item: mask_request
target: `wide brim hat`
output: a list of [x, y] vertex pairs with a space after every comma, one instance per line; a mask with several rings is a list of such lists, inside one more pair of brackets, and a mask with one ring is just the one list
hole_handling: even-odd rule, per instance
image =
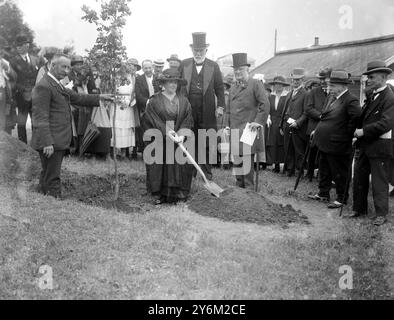
[[244, 66], [248, 66], [248, 67], [252, 66], [248, 63], [247, 56], [247, 54], [245, 53], [236, 53], [232, 55], [233, 59], [233, 63], [232, 68], [238, 68]]
[[347, 85], [352, 83], [351, 79], [350, 78], [351, 75], [347, 72], [343, 70], [333, 70], [330, 75], [329, 79], [329, 83], [332, 84], [342, 84]]
[[332, 70], [331, 68], [324, 68], [326, 69], [321, 69], [317, 75], [316, 73], [316, 77], [319, 79], [325, 79], [330, 77], [330, 72], [331, 74]]
[[181, 63], [182, 62], [178, 57], [178, 55], [174, 54], [170, 56], [171, 57], [167, 59], [166, 58], [167, 62], [173, 61], [177, 61]]
[[137, 70], [138, 71], [142, 69], [140, 68], [142, 68], [137, 59], [133, 58], [129, 59], [128, 61], [130, 64], [135, 66]]
[[16, 46], [20, 46], [26, 44], [30, 44], [31, 41], [26, 37], [28, 36], [22, 35], [18, 35], [15, 42]]
[[187, 81], [181, 77], [181, 73], [177, 70], [173, 68], [171, 68], [163, 71], [163, 73], [158, 77], [157, 81], [160, 83], [164, 83], [168, 81], [177, 81], [179, 85], [183, 86], [187, 84]]
[[194, 32], [196, 33], [192, 33], [193, 43], [189, 46], [195, 49], [203, 49], [209, 47], [209, 44], [206, 43], [206, 33], [204, 32]]
[[273, 81], [269, 82], [268, 81], [268, 85], [271, 85], [280, 84], [284, 86], [290, 86], [290, 83], [287, 83], [285, 78], [282, 76], [278, 76], [274, 78]]
[[301, 79], [305, 77], [305, 69], [303, 68], [295, 68], [291, 74], [290, 77], [292, 79]]
[[363, 73], [363, 75], [367, 75], [378, 72], [382, 72], [385, 73], [390, 74], [394, 71], [392, 69], [387, 67], [386, 63], [384, 61], [380, 61], [376, 60], [378, 61], [372, 61], [367, 64], [367, 71]]

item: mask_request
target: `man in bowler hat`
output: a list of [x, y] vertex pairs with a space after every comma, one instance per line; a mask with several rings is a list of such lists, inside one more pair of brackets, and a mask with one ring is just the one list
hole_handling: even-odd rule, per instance
[[363, 108], [354, 137], [358, 139], [357, 143], [359, 150], [359, 155], [356, 160], [355, 167], [353, 198], [353, 211], [348, 217], [355, 217], [367, 215], [368, 205], [369, 176], [372, 175], [372, 190], [374, 205], [376, 213], [375, 225], [379, 226], [385, 223], [389, 210], [389, 180], [390, 160], [393, 156], [392, 133], [394, 126], [394, 94], [386, 83], [388, 76], [393, 71], [382, 61], [373, 61], [367, 64], [367, 71], [363, 74], [368, 76], [367, 85], [366, 90], [372, 91]]
[[[249, 69], [250, 65], [247, 61], [247, 53], [237, 53], [233, 55], [233, 65], [236, 82], [230, 90], [229, 98], [229, 102], [226, 108], [225, 119], [226, 129], [231, 131], [231, 152], [234, 159], [234, 163], [236, 179], [236, 186], [243, 188], [252, 188], [254, 184], [253, 180], [254, 166], [254, 158], [256, 153], [264, 152], [265, 149], [263, 128], [267, 121], [270, 111], [270, 106], [263, 83], [260, 81], [252, 78], [249, 74]], [[252, 147], [244, 146], [244, 143], [234, 140], [238, 132], [238, 140], [241, 136], [248, 123], [251, 123], [251, 131], [260, 130], [259, 138], [255, 140]], [[233, 147], [238, 144], [238, 150]]]
[[38, 58], [29, 54], [30, 42], [27, 37], [23, 35], [18, 35], [16, 41], [16, 50], [18, 54], [10, 61], [12, 67], [17, 75], [17, 79], [15, 93], [15, 98], [17, 105], [18, 112], [17, 117], [17, 127], [19, 140], [27, 143], [26, 123], [29, 113], [31, 117], [32, 107], [32, 91], [35, 85], [37, 75], [41, 66]]
[[[181, 76], [187, 81], [187, 85], [182, 88], [183, 94], [187, 96], [191, 104], [194, 123], [194, 130], [196, 145], [196, 156], [201, 167], [208, 179], [212, 180], [212, 167], [209, 158], [217, 160], [216, 154], [209, 156], [209, 146], [198, 140], [198, 130], [202, 129], [207, 130], [212, 129], [217, 130], [216, 113], [223, 114], [225, 103], [223, 78], [219, 67], [217, 63], [207, 58], [206, 55], [209, 44], [206, 43], [206, 33], [200, 32], [192, 33], [193, 40], [193, 44], [190, 45], [194, 56], [181, 62], [180, 68]], [[198, 154], [206, 152], [205, 160]], [[215, 151], [217, 147], [215, 144]]]

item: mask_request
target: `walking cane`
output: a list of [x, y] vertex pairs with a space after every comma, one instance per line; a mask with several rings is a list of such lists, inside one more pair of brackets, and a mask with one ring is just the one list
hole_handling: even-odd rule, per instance
[[[255, 186], [255, 192], [258, 192], [259, 174], [260, 160], [260, 156], [258, 150], [256, 150], [256, 163], [257, 161], [256, 168]], [[260, 140], [260, 131], [261, 127], [258, 127], [257, 132], [257, 140]], [[259, 143], [256, 144], [259, 145]], [[257, 146], [256, 149], [258, 149]]]
[[[353, 143], [352, 148], [352, 152], [350, 161], [348, 174], [345, 186], [345, 192], [344, 197], [347, 195], [350, 187], [350, 182], [352, 178], [352, 169], [353, 159], [355, 155], [356, 145], [356, 143]], [[339, 217], [343, 216], [342, 215], [344, 205], [342, 205], [340, 209], [340, 212]]]

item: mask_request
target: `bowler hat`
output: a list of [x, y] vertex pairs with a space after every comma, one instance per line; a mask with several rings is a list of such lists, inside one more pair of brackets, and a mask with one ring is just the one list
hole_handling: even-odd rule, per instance
[[331, 68], [324, 68], [326, 69], [321, 69], [317, 75], [315, 76], [320, 79], [324, 79], [329, 78], [330, 74], [332, 70]]
[[71, 61], [71, 66], [73, 66], [78, 63], [84, 63], [84, 61], [83, 57], [79, 55], [74, 55], [76, 56], [72, 56]]
[[163, 72], [157, 79], [159, 83], [163, 83], [169, 81], [178, 81], [178, 83], [182, 86], [186, 85], [187, 83], [187, 81], [181, 77], [181, 73], [177, 70], [173, 68], [171, 68], [163, 71]]
[[243, 66], [247, 66], [250, 67], [250, 65], [247, 60], [247, 54], [245, 53], [236, 53], [232, 55], [233, 59], [233, 68], [238, 68]]
[[16, 46], [20, 46], [30, 42], [26, 36], [24, 35], [18, 35], [16, 38]]
[[367, 71], [362, 74], [364, 75], [368, 75], [372, 73], [379, 72], [390, 74], [392, 73], [392, 69], [388, 68], [385, 62], [383, 61], [375, 60], [377, 61], [372, 61], [367, 64]]
[[330, 75], [329, 79], [329, 83], [334, 84], [342, 84], [347, 85], [351, 83], [350, 76], [351, 75], [347, 72], [343, 70], [333, 70]]
[[134, 58], [130, 58], [128, 61], [130, 64], [135, 66], [137, 70], [137, 71], [141, 70], [141, 66], [139, 64], [138, 60]]
[[295, 68], [291, 74], [291, 78], [294, 79], [301, 79], [305, 77], [305, 69], [301, 68]]
[[277, 76], [275, 77], [274, 77], [273, 81], [268, 83], [268, 85], [271, 85], [280, 84], [284, 86], [290, 86], [290, 84], [286, 82], [286, 79], [282, 76]]
[[170, 56], [171, 57], [167, 59], [167, 62], [174, 61], [182, 62], [178, 57], [178, 55], [177, 54], [173, 54]]
[[193, 48], [196, 49], [201, 49], [206, 48], [210, 45], [206, 43], [206, 33], [204, 32], [194, 32], [196, 33], [192, 33], [193, 40], [193, 44], [189, 45]]

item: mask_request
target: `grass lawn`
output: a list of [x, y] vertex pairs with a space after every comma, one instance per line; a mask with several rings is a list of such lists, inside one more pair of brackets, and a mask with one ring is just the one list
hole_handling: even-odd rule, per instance
[[[60, 201], [32, 192], [29, 185], [8, 186], [0, 184], [0, 299], [379, 299], [394, 299], [393, 273], [394, 259], [393, 228], [390, 223], [378, 228], [373, 227], [369, 220], [347, 220], [338, 217], [338, 211], [329, 211], [323, 204], [307, 201], [307, 193], [315, 191], [316, 182], [309, 183], [302, 181], [296, 193], [291, 192], [295, 180], [274, 174], [269, 170], [261, 173], [261, 194], [278, 203], [290, 204], [309, 218], [311, 225], [292, 224], [286, 229], [276, 225], [262, 226], [254, 224], [226, 222], [196, 214], [185, 204], [158, 207], [148, 206], [142, 211], [128, 214], [109, 209], [90, 206], [73, 199]], [[82, 161], [67, 157], [63, 168], [82, 177], [90, 174], [104, 176], [111, 172], [112, 162], [98, 162], [93, 159]], [[39, 289], [40, 268], [45, 264], [53, 269], [53, 290]], [[339, 268], [348, 264], [353, 270], [353, 290], [340, 290], [339, 283], [341, 276]], [[120, 172], [126, 175], [145, 173], [143, 162], [120, 162]], [[215, 181], [223, 186], [235, 184], [230, 171], [215, 170]], [[198, 180], [193, 186], [194, 191], [203, 187]], [[394, 205], [392, 199], [390, 205], [393, 213]]]

